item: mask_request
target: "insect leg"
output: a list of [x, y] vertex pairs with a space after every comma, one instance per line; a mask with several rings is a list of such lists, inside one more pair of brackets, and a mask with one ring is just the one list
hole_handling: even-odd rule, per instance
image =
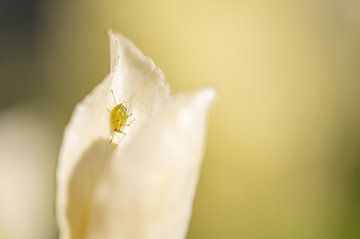
[[[112, 136], [111, 141], [110, 139], [110, 144], [114, 146], [114, 147], [118, 145], [122, 140], [124, 137], [120, 137], [118, 134], [114, 133]], [[121, 133], [123, 132], [118, 132]], [[114, 140], [115, 139], [117, 140]]]
[[[131, 96], [130, 100], [126, 100], [125, 99], [124, 105], [125, 103], [126, 108], [132, 108], [132, 98]], [[130, 101], [130, 105], [129, 106], [129, 101]]]
[[136, 120], [134, 119], [132, 120], [128, 123], [123, 126], [129, 126]]

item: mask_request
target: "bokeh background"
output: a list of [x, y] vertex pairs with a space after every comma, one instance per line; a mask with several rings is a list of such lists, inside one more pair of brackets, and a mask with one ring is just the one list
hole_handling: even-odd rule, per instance
[[206, 85], [215, 86], [220, 93], [210, 118], [207, 149], [191, 222], [187, 239], [244, 238], [249, 239], [310, 238], [351, 239], [360, 238], [360, 4], [357, 0], [206, 0], [191, 1], [155, 0], [106, 0], [0, 0], [0, 239], [50, 239], [58, 237], [54, 217], [54, 189], [55, 165], [63, 130], [75, 105], [109, 73], [108, 41], [106, 31], [110, 28], [127, 36], [163, 70], [174, 94]]

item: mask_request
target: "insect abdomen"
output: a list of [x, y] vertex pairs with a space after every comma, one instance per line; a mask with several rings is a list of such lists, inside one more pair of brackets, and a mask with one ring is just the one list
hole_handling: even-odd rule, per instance
[[128, 117], [127, 110], [124, 104], [118, 104], [112, 109], [111, 114], [111, 122], [112, 130], [116, 132], [120, 132], [125, 125]]

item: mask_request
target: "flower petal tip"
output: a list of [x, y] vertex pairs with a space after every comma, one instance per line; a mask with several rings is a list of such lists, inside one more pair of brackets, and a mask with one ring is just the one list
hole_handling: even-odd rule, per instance
[[196, 94], [196, 95], [194, 99], [194, 104], [195, 106], [200, 108], [207, 107], [211, 106], [214, 101], [215, 100], [217, 95], [217, 91], [213, 88], [210, 87], [199, 90]]

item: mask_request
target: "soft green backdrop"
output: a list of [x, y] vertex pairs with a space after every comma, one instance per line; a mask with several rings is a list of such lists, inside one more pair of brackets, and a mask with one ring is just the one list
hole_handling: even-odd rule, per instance
[[32, 93], [26, 100], [36, 99], [49, 108], [46, 113], [51, 120], [59, 138], [75, 104], [95, 86], [109, 71], [108, 41], [106, 31], [110, 28], [127, 36], [147, 55], [151, 57], [163, 71], [172, 88], [173, 93], [209, 85], [216, 87], [220, 94], [211, 115], [206, 154], [189, 232], [188, 239], [243, 238], [249, 239], [310, 238], [360, 238], [360, 80], [360, 19], [359, 14], [360, 4], [354, 0], [303, 0], [299, 1], [273, 0], [238, 1], [230, 0], [173, 1], [167, 0], [141, 1], [137, 0], [127, 1], [68, 0], [55, 2], [50, 0], [44, 4], [40, 29], [36, 39], [36, 52], [32, 67], [38, 70], [36, 74], [42, 79], [30, 88]]

